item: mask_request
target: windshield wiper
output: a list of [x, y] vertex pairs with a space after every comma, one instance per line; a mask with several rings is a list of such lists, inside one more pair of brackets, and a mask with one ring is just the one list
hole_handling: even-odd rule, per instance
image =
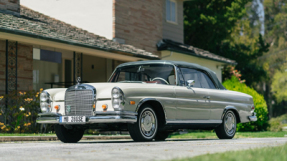
[[121, 83], [145, 83], [142, 81], [130, 81], [127, 80], [123, 81], [118, 81]]

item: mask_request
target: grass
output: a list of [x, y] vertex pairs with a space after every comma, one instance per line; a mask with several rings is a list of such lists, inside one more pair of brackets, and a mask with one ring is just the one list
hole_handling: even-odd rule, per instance
[[21, 133], [23, 134], [15, 133], [0, 133], [0, 137], [5, 136], [57, 136], [54, 134], [36, 134], [30, 133], [32, 134], [26, 133]]
[[[287, 132], [285, 131], [277, 132], [273, 132], [268, 131], [264, 132], [237, 132], [234, 138], [258, 138], [275, 137], [283, 137], [286, 135], [287, 137]], [[182, 134], [174, 134], [170, 136], [170, 138], [179, 139], [217, 139], [215, 132], [190, 132], [192, 133]]]
[[287, 160], [287, 144], [284, 144], [286, 145], [275, 147], [270, 147], [253, 149], [240, 151], [231, 151], [222, 153], [208, 154], [203, 155], [191, 158], [179, 159], [175, 159], [172, 161], [226, 161], [224, 160], [233, 161], [282, 161]]

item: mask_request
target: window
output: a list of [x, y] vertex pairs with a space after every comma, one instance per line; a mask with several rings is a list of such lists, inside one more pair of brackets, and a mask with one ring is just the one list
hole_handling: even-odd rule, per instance
[[152, 64], [148, 64], [150, 65], [138, 65], [122, 67], [123, 68], [118, 68], [112, 77], [110, 81], [111, 82], [132, 82], [137, 81], [149, 83], [167, 84], [172, 85], [176, 85], [175, 74], [174, 68], [172, 65]]
[[172, 0], [166, 0], [166, 19], [169, 23], [170, 22], [176, 23], [177, 22], [177, 18], [176, 14], [177, 10], [176, 11], [177, 6], [176, 1]]
[[186, 83], [187, 85], [187, 81], [190, 80], [194, 80], [195, 82], [194, 86], [192, 87], [199, 88], [204, 88], [215, 89], [215, 87], [214, 85], [208, 76], [204, 73], [200, 71], [193, 69], [185, 68], [181, 68], [182, 73]]

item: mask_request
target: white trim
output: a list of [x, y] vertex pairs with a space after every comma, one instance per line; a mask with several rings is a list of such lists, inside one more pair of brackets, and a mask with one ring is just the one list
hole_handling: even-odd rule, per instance
[[[175, 21], [167, 20], [167, 9], [166, 7], [165, 13], [165, 18], [166, 22], [173, 24], [178, 25], [178, 13], [177, 15], [178, 7], [177, 9], [178, 5], [176, 0], [168, 0], [168, 1], [176, 3], [175, 4]], [[171, 8], [169, 11], [171, 12]], [[166, 6], [166, 4], [164, 5]], [[171, 20], [171, 17], [170, 18]]]

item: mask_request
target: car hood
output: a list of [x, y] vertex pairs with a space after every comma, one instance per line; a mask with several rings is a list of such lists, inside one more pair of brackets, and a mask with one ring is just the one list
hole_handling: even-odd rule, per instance
[[164, 86], [166, 85], [151, 83], [147, 83], [149, 84], [143, 83], [120, 83], [114, 82], [116, 83], [110, 82], [108, 83], [86, 83], [84, 84], [90, 85], [96, 88], [96, 94], [97, 99], [111, 99], [111, 92], [114, 87], [118, 87], [122, 89], [123, 91], [128, 88], [139, 88], [139, 85], [142, 88], [146, 88], [154, 86]]

